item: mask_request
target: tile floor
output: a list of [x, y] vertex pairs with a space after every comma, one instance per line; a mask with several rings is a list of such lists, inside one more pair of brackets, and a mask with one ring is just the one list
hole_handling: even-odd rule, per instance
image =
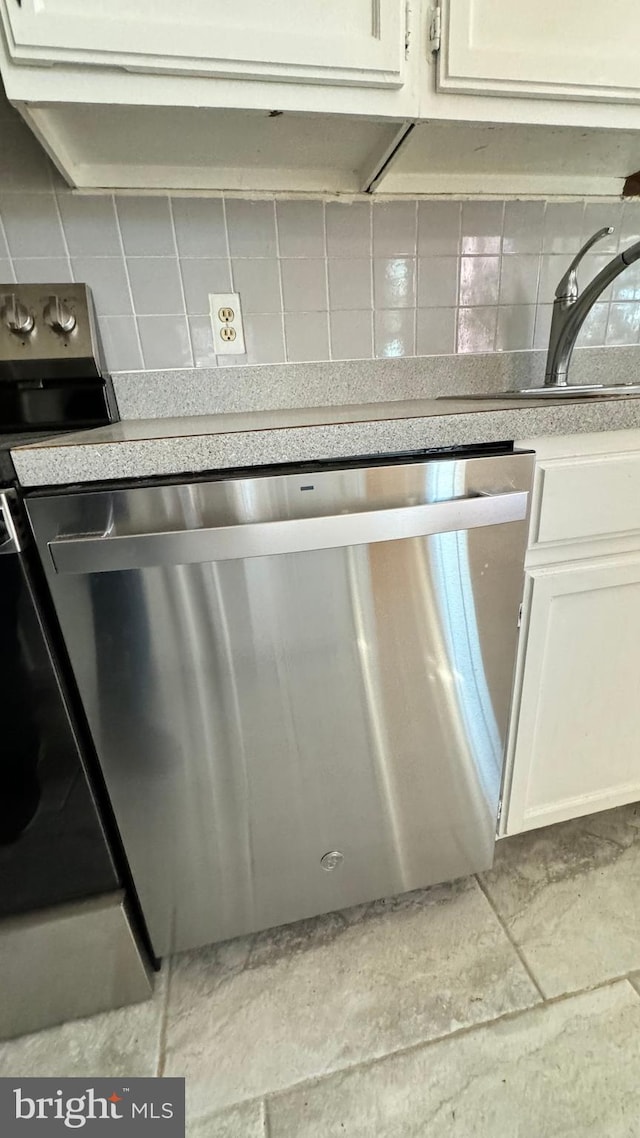
[[152, 1002], [0, 1044], [0, 1075], [186, 1075], [190, 1138], [445, 1138], [636, 1137], [640, 1130], [640, 806], [634, 805], [500, 842], [494, 870], [481, 876], [175, 957], [160, 973]]

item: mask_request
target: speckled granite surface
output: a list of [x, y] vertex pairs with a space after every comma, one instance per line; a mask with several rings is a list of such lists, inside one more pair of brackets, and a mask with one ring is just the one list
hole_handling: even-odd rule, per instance
[[[429, 399], [444, 395], [517, 389], [543, 383], [546, 351], [523, 351], [485, 354], [465, 354], [335, 362], [285, 364], [120, 373], [112, 377], [122, 420], [228, 413], [232, 412], [360, 404], [383, 400]], [[571, 382], [575, 384], [620, 383], [640, 379], [640, 346], [577, 349], [572, 360]]]
[[360, 405], [132, 421], [64, 436], [36, 446], [20, 448], [12, 452], [19, 480], [27, 487], [182, 474], [261, 465], [366, 456], [539, 437], [547, 435], [640, 428], [640, 398], [613, 398], [586, 402], [510, 402], [494, 400], [467, 402], [459, 399], [407, 400]]

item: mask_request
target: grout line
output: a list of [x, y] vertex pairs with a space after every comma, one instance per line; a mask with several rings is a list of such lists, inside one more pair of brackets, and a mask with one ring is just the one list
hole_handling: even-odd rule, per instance
[[454, 337], [454, 346], [453, 350], [454, 354], [460, 354], [459, 340], [460, 322], [461, 294], [460, 295], [461, 281], [462, 247], [462, 225], [463, 205], [463, 201], [458, 201], [458, 220], [457, 249], [456, 253], [457, 263], [455, 316]]
[[501, 915], [488, 890], [480, 875], [476, 874], [475, 879], [481, 891], [486, 899], [498, 922], [519, 959], [526, 973], [543, 1002], [547, 1003], [547, 998], [531, 968], [522, 950], [516, 941]]
[[140, 364], [144, 370], [146, 361], [145, 361], [138, 321], [138, 315], [136, 311], [127, 260], [118, 211], [113, 193], [110, 197], [114, 214], [116, 227], [129, 298], [131, 304], [131, 308], [140, 358]]
[[286, 332], [284, 297], [282, 273], [282, 261], [280, 249], [280, 241], [278, 215], [276, 206], [276, 202], [274, 199], [273, 206], [276, 247], [276, 255], [278, 274], [278, 279], [281, 309], [281, 320], [283, 344], [284, 362], [290, 362], [289, 355]]
[[[349, 1064], [323, 1074], [302, 1079], [286, 1087], [264, 1093], [264, 1099], [268, 1115], [269, 1101], [308, 1088], [312, 1088], [327, 1082], [333, 1078], [376, 1067], [389, 1060], [404, 1057], [424, 1049], [429, 1049], [443, 1043], [465, 1037], [483, 1029], [490, 1029], [495, 1025], [512, 1022], [523, 1016], [532, 1014], [543, 1015], [549, 1007], [626, 982], [633, 988], [629, 980], [629, 973], [611, 978], [601, 983], [551, 997], [540, 1003], [502, 1013], [492, 1019], [469, 1024], [436, 1038], [423, 1040], [374, 1057]], [[255, 1102], [259, 1096], [243, 1101], [247, 1103]], [[238, 1103], [229, 1105], [242, 1105]]]
[[370, 279], [371, 333], [371, 359], [376, 359], [375, 328], [375, 323], [376, 310], [375, 306], [374, 273], [375, 266], [374, 255], [374, 245], [373, 220], [374, 200], [369, 201], [369, 247]]
[[331, 309], [329, 291], [328, 256], [328, 248], [326, 218], [326, 202], [321, 202], [322, 212], [323, 238], [324, 258], [325, 284], [325, 294], [326, 304], [328, 359], [333, 361], [332, 331], [331, 333]]
[[417, 351], [417, 317], [418, 295], [418, 199], [414, 200], [414, 227], [413, 250], [414, 296], [412, 312], [413, 334], [412, 354], [415, 358]]
[[166, 961], [167, 973], [161, 1018], [156, 1067], [156, 1077], [160, 1078], [164, 1076], [166, 1065], [166, 1057], [168, 1030], [169, 1008], [169, 999], [172, 969], [172, 958], [167, 956]]
[[7, 256], [9, 264], [9, 271], [13, 279], [13, 283], [17, 283], [17, 277], [13, 260], [12, 254], [10, 249], [5, 227], [1, 212], [0, 213], [0, 236], [4, 241], [7, 251]]
[[195, 366], [195, 354], [194, 354], [190, 323], [188, 318], [185, 292], [179, 253], [173, 208], [173, 201], [170, 195], [167, 197], [171, 229], [177, 267], [180, 290], [184, 312], [183, 313], [186, 328], [192, 367]]
[[601, 982], [546, 998], [542, 1002], [504, 1012], [491, 1019], [475, 1022], [434, 1038], [419, 1040], [412, 1044], [339, 1067], [320, 1075], [312, 1075], [272, 1091], [268, 1091], [215, 1108], [199, 1116], [198, 1121], [208, 1118], [215, 1118], [228, 1110], [257, 1103], [261, 1103], [266, 1127], [265, 1138], [270, 1138], [270, 1124], [269, 1105], [270, 1101], [307, 1088], [312, 1088], [344, 1075], [378, 1066], [390, 1059], [400, 1058], [421, 1050], [434, 1047], [442, 1043], [462, 1038], [484, 1029], [490, 1029], [495, 1025], [512, 1022], [521, 1017], [532, 1014], [542, 1015], [549, 1008], [626, 982], [640, 1000], [640, 993], [631, 982], [630, 977], [639, 974], [637, 969], [630, 972], [615, 976]]
[[52, 186], [52, 194], [55, 212], [57, 216], [66, 257], [70, 280], [73, 281], [73, 270], [71, 262], [71, 258], [66, 233], [64, 227], [59, 203], [57, 195]]

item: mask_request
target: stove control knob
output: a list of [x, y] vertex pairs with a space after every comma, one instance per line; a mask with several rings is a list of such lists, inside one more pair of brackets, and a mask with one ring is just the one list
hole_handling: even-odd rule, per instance
[[15, 294], [10, 294], [3, 297], [0, 309], [0, 319], [11, 332], [17, 335], [28, 335], [33, 331], [35, 324], [34, 317], [27, 307], [20, 301]]
[[57, 334], [62, 335], [66, 335], [70, 333], [75, 329], [77, 321], [74, 314], [61, 300], [58, 296], [50, 296], [43, 310], [43, 318], [45, 323]]

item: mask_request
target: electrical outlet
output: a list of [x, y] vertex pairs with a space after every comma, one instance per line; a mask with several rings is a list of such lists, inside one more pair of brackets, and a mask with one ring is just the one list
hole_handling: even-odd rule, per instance
[[245, 354], [245, 342], [239, 294], [235, 293], [227, 294], [209, 294], [210, 314], [215, 350], [215, 354]]

